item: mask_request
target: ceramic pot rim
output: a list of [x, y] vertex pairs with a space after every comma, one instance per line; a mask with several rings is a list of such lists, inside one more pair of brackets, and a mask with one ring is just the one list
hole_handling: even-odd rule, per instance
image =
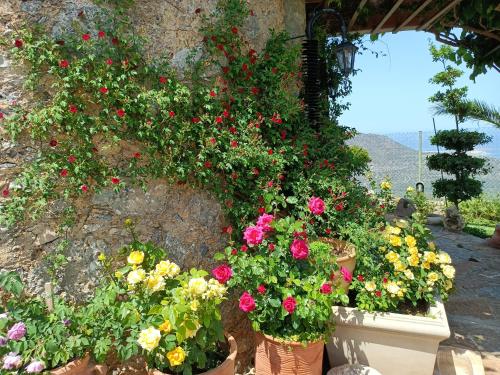
[[356, 250], [355, 245], [347, 241], [342, 240], [334, 238], [323, 237], [319, 237], [318, 239], [319, 241], [332, 246], [335, 246], [335, 244], [340, 244], [346, 248], [348, 249], [349, 253], [348, 255], [340, 256], [342, 257], [337, 257], [337, 262], [341, 262], [346, 261], [350, 259], [356, 258]]

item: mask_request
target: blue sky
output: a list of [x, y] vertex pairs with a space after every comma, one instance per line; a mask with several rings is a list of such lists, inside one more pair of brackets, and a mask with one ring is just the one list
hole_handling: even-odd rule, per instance
[[[355, 127], [359, 132], [384, 134], [400, 132], [432, 131], [432, 115], [428, 99], [438, 88], [427, 81], [441, 69], [441, 64], [432, 62], [428, 47], [429, 39], [435, 40], [433, 35], [425, 32], [408, 31], [395, 34], [385, 34], [372, 44], [369, 40], [365, 43], [371, 50], [383, 52], [385, 56], [376, 57], [368, 51], [356, 56], [355, 67], [361, 69], [353, 79], [353, 92], [347, 99], [351, 104], [351, 108], [342, 115], [340, 122], [344, 125]], [[484, 75], [477, 76], [475, 83], [469, 79], [470, 71], [463, 64], [458, 67], [466, 72], [459, 84], [469, 86], [469, 98], [480, 99], [500, 107], [500, 74], [493, 70]], [[451, 117], [436, 117], [437, 130], [452, 128], [455, 124]], [[465, 124], [466, 127], [478, 128], [478, 122]], [[479, 123], [479, 127], [487, 126]]]

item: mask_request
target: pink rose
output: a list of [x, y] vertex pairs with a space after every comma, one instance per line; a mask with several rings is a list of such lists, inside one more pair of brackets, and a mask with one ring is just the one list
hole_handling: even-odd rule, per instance
[[272, 230], [272, 229], [270, 226], [271, 222], [274, 220], [274, 216], [273, 215], [264, 213], [260, 216], [259, 217], [257, 221], [257, 226], [263, 228], [261, 229], [265, 232], [268, 232]]
[[321, 215], [325, 210], [325, 205], [324, 201], [320, 198], [316, 197], [313, 196], [309, 201], [308, 206], [311, 212], [315, 215]]
[[21, 339], [25, 336], [26, 332], [26, 327], [24, 323], [20, 322], [15, 324], [14, 324], [7, 333], [7, 338], [11, 340], [17, 341]]
[[295, 239], [292, 244], [290, 248], [292, 255], [295, 259], [305, 259], [307, 258], [309, 253], [309, 249], [307, 244], [305, 240], [301, 239]]
[[239, 300], [239, 308], [243, 311], [248, 313], [254, 310], [256, 306], [254, 298], [247, 292], [244, 292], [241, 296]]
[[285, 310], [290, 314], [292, 314], [294, 311], [296, 307], [297, 303], [295, 299], [293, 297], [289, 296], [283, 301], [282, 305]]
[[350, 283], [352, 281], [352, 277], [353, 277], [351, 272], [346, 268], [342, 266], [340, 270], [341, 273], [345, 282]]
[[245, 229], [244, 234], [244, 238], [249, 245], [257, 245], [259, 244], [263, 241], [264, 233], [262, 228], [258, 226], [250, 226]]
[[331, 294], [332, 292], [332, 288], [330, 284], [326, 283], [324, 283], [320, 288], [320, 293], [325, 294]]
[[232, 269], [226, 264], [222, 264], [211, 271], [213, 275], [220, 283], [224, 284], [232, 277], [233, 273]]
[[266, 290], [267, 290], [265, 286], [262, 284], [260, 284], [257, 289], [257, 292], [260, 294], [265, 294]]

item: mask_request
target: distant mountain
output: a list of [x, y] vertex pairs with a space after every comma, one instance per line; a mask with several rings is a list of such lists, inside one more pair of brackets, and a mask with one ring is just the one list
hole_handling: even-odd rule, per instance
[[[418, 180], [418, 151], [397, 142], [387, 136], [372, 134], [359, 134], [348, 143], [350, 144], [360, 146], [368, 151], [372, 160], [371, 165], [371, 169], [376, 180], [379, 181], [387, 176], [392, 180], [394, 192], [398, 195], [403, 195], [409, 185], [414, 187]], [[489, 174], [481, 178], [484, 183], [484, 192], [490, 194], [496, 194], [500, 193], [500, 159], [488, 158], [493, 168]], [[432, 196], [432, 187], [431, 182], [442, 177], [439, 172], [429, 171], [426, 165], [426, 156], [432, 153], [424, 153], [422, 163], [422, 181], [424, 184], [427, 195]]]

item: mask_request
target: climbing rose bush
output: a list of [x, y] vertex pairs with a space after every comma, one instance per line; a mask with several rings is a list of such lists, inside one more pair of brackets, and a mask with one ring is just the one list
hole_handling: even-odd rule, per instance
[[[348, 302], [348, 297], [339, 286], [340, 282], [339, 277], [333, 274], [339, 269], [334, 258], [329, 251], [316, 251], [309, 247], [309, 235], [305, 223], [290, 216], [280, 217], [263, 212], [254, 223], [244, 230], [243, 243], [239, 244], [235, 242], [225, 249], [224, 253], [217, 254], [215, 258], [227, 262], [213, 270], [213, 274], [221, 276], [228, 287], [236, 289], [240, 293], [239, 302], [239, 309], [247, 314], [255, 330], [276, 337], [288, 340], [307, 342], [322, 339], [334, 327], [331, 318], [331, 305]], [[249, 229], [260, 233], [258, 243], [254, 242], [254, 238], [245, 235]]]

